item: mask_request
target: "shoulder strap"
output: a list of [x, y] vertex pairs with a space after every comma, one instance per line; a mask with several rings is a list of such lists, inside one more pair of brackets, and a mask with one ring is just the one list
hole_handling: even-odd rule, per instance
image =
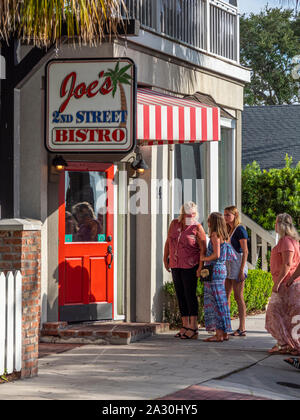
[[230, 241], [232, 237], [237, 229], [240, 225], [239, 225], [237, 226], [236, 226], [234, 230], [230, 236]]

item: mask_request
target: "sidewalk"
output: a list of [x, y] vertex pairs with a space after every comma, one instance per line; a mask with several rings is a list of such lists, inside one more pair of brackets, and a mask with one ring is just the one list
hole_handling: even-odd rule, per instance
[[[26, 399], [59, 400], [63, 399], [100, 400], [130, 400], [187, 399], [201, 400], [208, 399], [273, 399], [277, 400], [300, 399], [300, 373], [283, 362], [284, 356], [269, 356], [266, 351], [274, 345], [274, 340], [264, 329], [264, 315], [247, 318], [248, 335], [244, 338], [232, 338], [229, 342], [219, 343], [205, 343], [201, 340], [207, 337], [207, 333], [201, 329], [198, 340], [182, 340], [173, 338], [174, 332], [162, 333], [128, 345], [88, 345], [78, 346], [61, 344], [64, 348], [62, 353], [43, 355], [39, 362], [39, 377], [8, 383], [0, 385], [0, 400]], [[238, 326], [234, 320], [233, 327]]]

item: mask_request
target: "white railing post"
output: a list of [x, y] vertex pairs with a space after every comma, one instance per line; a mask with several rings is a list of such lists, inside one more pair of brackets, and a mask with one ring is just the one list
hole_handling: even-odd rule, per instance
[[266, 271], [268, 270], [267, 253], [267, 242], [262, 238], [261, 237], [262, 243], [262, 270]]
[[211, 52], [211, 44], [210, 27], [210, 0], [206, 0], [206, 48], [207, 52]]
[[2, 272], [0, 272], [0, 375], [6, 374], [10, 374], [14, 372], [20, 372], [22, 368], [22, 276], [19, 270], [14, 274], [10, 272], [6, 275]]
[[17, 271], [14, 276], [15, 294], [15, 348], [15, 352], [14, 367], [17, 372], [21, 371], [22, 367], [22, 276], [20, 271]]
[[14, 277], [12, 272], [9, 272], [7, 276], [7, 321], [6, 344], [6, 370], [8, 374], [13, 373], [14, 363]]
[[256, 233], [252, 228], [251, 231], [251, 263], [255, 268], [257, 261], [257, 238]]
[[159, 33], [161, 32], [161, 15], [162, 5], [161, 1], [163, 0], [152, 0], [152, 4], [154, 17], [155, 26], [155, 30]]
[[236, 15], [236, 60], [239, 65], [240, 62], [240, 16], [239, 11]]
[[6, 353], [5, 349], [6, 339], [5, 340], [6, 334], [6, 277], [3, 272], [2, 274], [0, 271], [0, 375], [3, 375], [5, 371], [5, 353]]

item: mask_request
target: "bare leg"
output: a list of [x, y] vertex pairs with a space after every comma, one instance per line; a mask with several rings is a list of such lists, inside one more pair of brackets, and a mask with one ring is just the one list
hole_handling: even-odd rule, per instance
[[198, 321], [197, 316], [192, 316], [190, 317], [189, 318], [189, 328], [193, 329], [195, 329], [193, 330], [198, 329]]
[[196, 316], [192, 316], [190, 317], [189, 318], [189, 326], [187, 331], [185, 331], [184, 335], [182, 338], [186, 339], [189, 338], [197, 338], [198, 334], [198, 317]]
[[183, 318], [182, 316], [182, 327], [180, 331], [180, 334], [184, 334], [189, 327], [190, 329], [189, 324], [189, 318], [188, 316], [184, 316]]
[[175, 338], [181, 338], [183, 334], [185, 334], [187, 331], [189, 327], [189, 317], [187, 316], [183, 316], [182, 319], [182, 326], [180, 330], [175, 336]]
[[233, 286], [235, 299], [237, 303], [238, 307], [239, 316], [240, 324], [239, 328], [242, 333], [246, 329], [245, 325], [246, 319], [246, 305], [244, 299], [244, 288], [245, 282], [237, 282], [235, 280]]
[[224, 337], [224, 333], [225, 334], [223, 330], [216, 330], [216, 337], [221, 341], [223, 341]]
[[[196, 316], [190, 316], [189, 318], [189, 322], [188, 326], [189, 330], [185, 332], [185, 336], [186, 335], [189, 337], [193, 336], [198, 330], [198, 317]], [[194, 331], [191, 331], [192, 330]]]
[[229, 308], [230, 308], [231, 302], [231, 296], [233, 288], [233, 280], [229, 279], [226, 279], [225, 283], [225, 287], [228, 303]]

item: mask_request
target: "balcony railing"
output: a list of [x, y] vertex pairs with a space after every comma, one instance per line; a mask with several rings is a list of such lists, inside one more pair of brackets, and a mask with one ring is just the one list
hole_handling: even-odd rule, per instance
[[181, 43], [198, 50], [204, 51], [239, 63], [239, 17], [237, 7], [233, 5], [234, 1], [227, 2], [219, 0], [124, 0], [127, 7], [128, 13], [130, 18], [139, 20], [143, 29], [153, 31], [158, 34], [169, 38], [174, 41]]

